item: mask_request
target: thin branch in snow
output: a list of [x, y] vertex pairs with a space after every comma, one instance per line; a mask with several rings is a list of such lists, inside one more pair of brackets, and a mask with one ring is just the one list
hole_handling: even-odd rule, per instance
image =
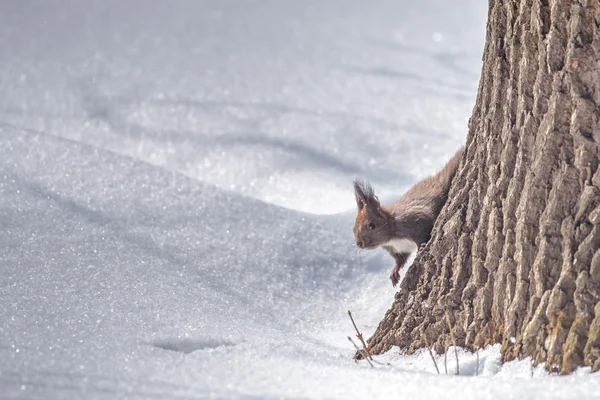
[[425, 333], [423, 334], [423, 338], [427, 347], [428, 351], [433, 363], [438, 374], [440, 374], [440, 372], [434, 357], [430, 348], [430, 346]]
[[446, 346], [446, 351], [444, 353], [444, 368], [446, 376], [448, 374], [447, 365], [447, 355], [448, 349]]
[[360, 351], [360, 349], [353, 340], [350, 336], [347, 337], [348, 339], [353, 345], [357, 351]]
[[457, 346], [452, 326], [448, 312], [446, 312], [446, 320], [450, 333], [454, 348], [456, 361], [456, 374], [458, 375], [460, 374], [459, 369], [459, 364]]
[[372, 367], [374, 367], [370, 360], [372, 360], [372, 358], [365, 343], [363, 338], [362, 333], [360, 333], [355, 323], [351, 313], [348, 309], [348, 314], [357, 333], [356, 337], [360, 340], [367, 355], [366, 359]]
[[[360, 351], [360, 349], [352, 339], [350, 336], [347, 337], [348, 339], [353, 345], [357, 351]], [[358, 361], [355, 357], [354, 359], [355, 363], [358, 363]]]

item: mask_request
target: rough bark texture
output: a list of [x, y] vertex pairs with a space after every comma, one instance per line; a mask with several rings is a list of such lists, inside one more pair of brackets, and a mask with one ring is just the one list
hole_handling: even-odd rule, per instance
[[548, 370], [568, 373], [581, 364], [600, 369], [600, 177], [599, 160], [600, 128], [600, 17], [598, 0], [491, 0], [490, 4], [482, 72], [476, 104], [470, 121], [466, 149], [450, 191], [449, 199], [436, 222], [432, 237], [407, 274], [391, 308], [368, 343], [372, 353], [381, 353], [396, 345], [411, 352], [423, 346], [422, 333], [442, 352], [449, 343], [449, 332], [444, 317], [448, 310], [458, 344], [474, 350], [493, 343], [501, 343], [504, 361], [531, 356], [535, 364], [545, 362]]

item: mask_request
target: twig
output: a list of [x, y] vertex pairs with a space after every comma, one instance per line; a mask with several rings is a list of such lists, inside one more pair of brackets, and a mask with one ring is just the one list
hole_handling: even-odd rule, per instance
[[[389, 362], [387, 363], [378, 361], [373, 359], [372, 362], [376, 364], [390, 366], [391, 368], [391, 364]], [[360, 349], [349, 335], [348, 337], [348, 339], [353, 345], [357, 351], [360, 351]], [[358, 360], [355, 360], [355, 362], [358, 362]]]
[[531, 369], [531, 378], [535, 377], [534, 376], [534, 369], [533, 360], [531, 360], [531, 365], [530, 363]]
[[448, 351], [447, 347], [446, 350], [444, 354], [444, 365], [445, 375], [449, 374], [448, 373], [447, 366], [447, 349]]
[[429, 354], [432, 360], [436, 370], [439, 375], [440, 373], [437, 364], [430, 348], [430, 346], [425, 333], [423, 334], [423, 338], [427, 347]]
[[454, 348], [456, 361], [456, 374], [460, 376], [459, 369], [459, 364], [457, 347], [455, 337], [453, 333], [453, 329], [450, 320], [449, 314], [450, 313], [446, 312], [446, 319], [448, 327], [450, 331], [450, 333]]
[[[356, 350], [356, 351], [360, 351], [360, 349], [355, 343], [350, 336], [347, 336], [348, 340], [352, 343]], [[355, 363], [358, 363], [358, 361], [355, 357], [354, 359]]]
[[348, 339], [353, 345], [357, 351], [360, 351], [360, 349], [353, 340], [350, 336], [347, 337]]
[[368, 358], [372, 360], [372, 357], [369, 352], [365, 342], [363, 338], [362, 333], [360, 333], [357, 327], [350, 311], [348, 309], [348, 314], [355, 329], [357, 333], [357, 337], [360, 341], [361, 342], [366, 353], [368, 357]]
[[371, 366], [372, 367], [374, 367], [370, 360], [372, 360], [372, 358], [365, 343], [362, 335], [359, 331], [354, 321], [351, 313], [348, 309], [348, 314], [357, 333], [356, 337], [360, 340], [367, 355], [367, 360]]

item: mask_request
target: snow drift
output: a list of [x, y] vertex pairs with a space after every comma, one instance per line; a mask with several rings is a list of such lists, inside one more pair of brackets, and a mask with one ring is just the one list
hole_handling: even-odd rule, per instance
[[383, 197], [395, 197], [420, 178], [437, 170], [462, 142], [476, 88], [486, 9], [479, 2], [374, 2], [344, 1], [312, 2], [242, 1], [158, 3], [54, 0], [33, 6], [14, 1], [0, 5], [0, 88], [0, 304], [0, 398], [34, 398], [406, 398], [584, 398], [599, 394], [597, 376], [547, 377], [524, 361], [500, 367], [497, 348], [481, 352], [479, 365], [472, 354], [460, 353], [461, 371], [474, 377], [437, 376], [427, 353], [406, 357], [395, 351], [377, 359], [376, 368], [352, 362], [352, 328], [345, 312], [351, 308], [361, 330], [369, 335], [391, 302], [394, 291], [388, 279], [391, 262], [382, 252], [358, 253], [352, 242], [353, 200], [350, 181], [357, 176], [371, 180]]

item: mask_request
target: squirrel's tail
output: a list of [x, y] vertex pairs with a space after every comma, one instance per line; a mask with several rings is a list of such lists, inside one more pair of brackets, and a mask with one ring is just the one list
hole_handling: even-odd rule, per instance
[[464, 151], [464, 146], [462, 146], [448, 162], [444, 167], [438, 174], [439, 182], [443, 184], [443, 185], [448, 191], [452, 180], [456, 174], [462, 155]]
[[447, 163], [442, 170], [429, 179], [434, 182], [434, 196], [432, 196], [433, 202], [433, 208], [436, 218], [444, 204], [446, 203], [449, 193], [451, 183], [458, 170], [459, 165], [464, 149], [463, 145]]

